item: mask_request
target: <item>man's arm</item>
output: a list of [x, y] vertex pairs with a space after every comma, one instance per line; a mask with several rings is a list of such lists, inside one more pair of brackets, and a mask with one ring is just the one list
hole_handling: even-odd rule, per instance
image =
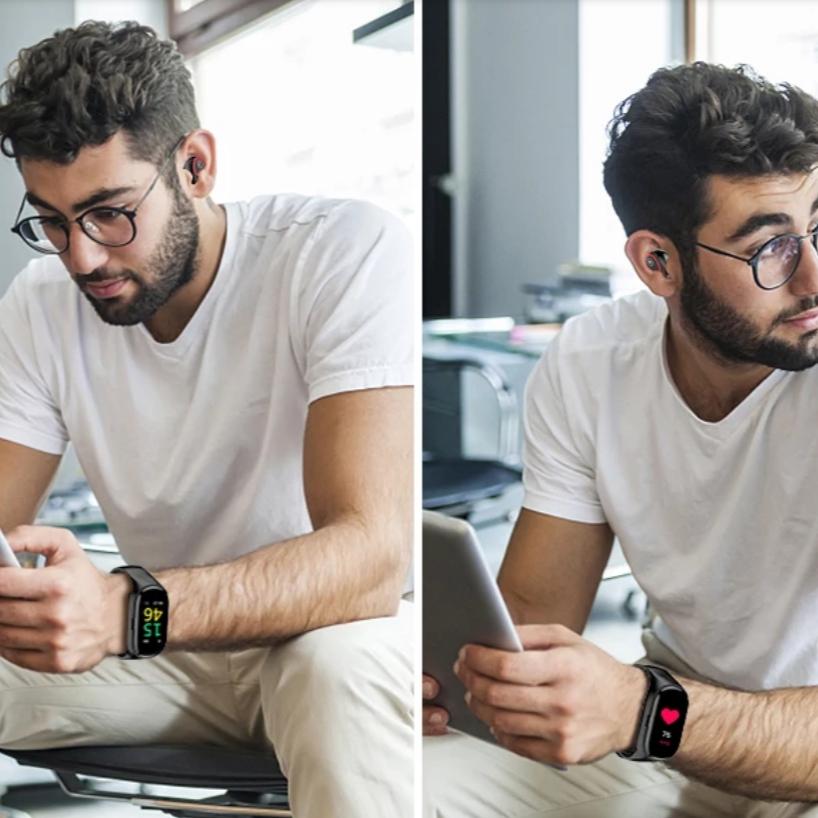
[[611, 552], [613, 537], [609, 525], [580, 523], [536, 512], [523, 508], [514, 528], [498, 577], [498, 583], [515, 624], [561, 623], [579, 633], [584, 629], [606, 564]]
[[681, 746], [669, 763], [678, 770], [711, 786], [753, 798], [818, 802], [818, 687], [795, 688], [756, 692], [734, 691], [677, 677], [689, 695], [689, 708]]
[[304, 457], [305, 494], [315, 532], [272, 545], [226, 564], [162, 571], [156, 576], [168, 589], [171, 609], [170, 646], [187, 648], [224, 647], [281, 639], [326, 625], [395, 614], [411, 555], [412, 483], [412, 388], [392, 388], [344, 393], [324, 398], [310, 405], [305, 434]]
[[62, 457], [40, 451], [0, 438], [0, 530], [7, 532], [19, 526], [32, 523], [54, 477]]
[[[356, 391], [324, 397], [310, 405], [305, 431], [304, 458], [305, 493], [315, 532], [271, 545], [227, 563], [157, 572], [170, 597], [169, 647], [191, 649], [235, 648], [283, 639], [324, 625], [394, 614], [411, 554], [412, 484], [412, 389], [404, 387]], [[0, 611], [0, 655], [26, 668], [54, 672], [77, 672], [94, 666], [107, 655], [124, 652], [126, 598], [131, 586], [127, 576], [102, 574], [90, 563], [67, 530], [24, 526], [8, 533], [12, 548], [46, 554], [48, 565], [36, 571], [0, 568], [0, 597], [7, 597]]]

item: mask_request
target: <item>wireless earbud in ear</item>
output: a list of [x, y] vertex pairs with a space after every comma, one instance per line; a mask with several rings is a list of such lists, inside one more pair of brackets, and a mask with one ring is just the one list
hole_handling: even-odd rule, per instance
[[184, 168], [190, 172], [191, 176], [191, 183], [196, 184], [199, 178], [198, 174], [205, 168], [205, 162], [199, 158], [194, 156], [189, 158], [184, 164]]
[[651, 253], [646, 260], [647, 267], [652, 270], [661, 269], [662, 273], [665, 277], [669, 276], [666, 266], [668, 255], [665, 251], [658, 250]]

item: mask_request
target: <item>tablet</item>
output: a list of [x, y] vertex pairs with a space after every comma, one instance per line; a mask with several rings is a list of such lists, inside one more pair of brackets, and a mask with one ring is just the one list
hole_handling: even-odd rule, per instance
[[495, 580], [487, 566], [473, 528], [463, 520], [447, 517], [436, 512], [423, 511], [423, 672], [435, 678], [440, 685], [440, 694], [431, 702], [446, 709], [450, 715], [449, 727], [487, 741], [495, 742], [489, 728], [470, 711], [464, 700], [465, 688], [455, 675], [452, 667], [462, 646], [471, 643], [512, 651], [523, 651], [522, 646]]
[[15, 553], [11, 548], [1, 530], [0, 531], [0, 567], [20, 567], [20, 564]]

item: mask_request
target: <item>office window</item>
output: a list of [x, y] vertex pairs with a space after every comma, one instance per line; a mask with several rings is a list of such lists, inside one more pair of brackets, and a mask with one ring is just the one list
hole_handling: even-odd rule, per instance
[[818, 16], [815, 12], [815, 4], [797, 0], [777, 0], [774, 6], [768, 3], [743, 0], [697, 0], [695, 9], [696, 27], [694, 46], [696, 58], [729, 66], [746, 63], [772, 82], [788, 82], [798, 86], [818, 97]]
[[607, 126], [618, 103], [644, 85], [652, 72], [664, 65], [681, 63], [683, 59], [683, 4], [677, 0], [580, 0], [579, 9], [580, 53], [579, 57], [580, 113], [580, 259], [583, 263], [608, 265], [613, 271], [612, 284], [615, 294], [621, 294], [641, 288], [641, 283], [627, 261], [623, 251], [626, 236], [603, 185], [602, 168], [608, 145]]
[[412, 52], [353, 43], [352, 31], [400, 5], [396, 0], [304, 0], [287, 6], [191, 60], [202, 124], [217, 134], [219, 167], [216, 198], [234, 201], [266, 193], [292, 191], [311, 194], [368, 199], [409, 218], [415, 212], [415, 83], [418, 76]]

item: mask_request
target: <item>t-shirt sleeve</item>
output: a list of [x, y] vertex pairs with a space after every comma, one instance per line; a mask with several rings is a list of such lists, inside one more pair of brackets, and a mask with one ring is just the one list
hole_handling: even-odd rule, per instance
[[534, 511], [582, 523], [603, 523], [606, 519], [596, 488], [594, 461], [589, 452], [582, 453], [569, 420], [572, 412], [578, 415], [584, 410], [582, 406], [569, 406], [562, 386], [558, 336], [549, 347], [531, 374], [525, 391], [523, 470], [524, 497], [523, 506]]
[[66, 449], [68, 437], [59, 409], [38, 365], [38, 356], [43, 350], [37, 350], [35, 332], [25, 296], [24, 276], [20, 274], [0, 301], [0, 438], [52, 454], [62, 454]]
[[396, 217], [368, 203], [351, 201], [339, 205], [327, 215], [305, 256], [298, 293], [294, 332], [300, 337], [309, 402], [334, 393], [392, 386], [409, 385], [413, 383], [413, 324], [412, 243], [408, 228]]

